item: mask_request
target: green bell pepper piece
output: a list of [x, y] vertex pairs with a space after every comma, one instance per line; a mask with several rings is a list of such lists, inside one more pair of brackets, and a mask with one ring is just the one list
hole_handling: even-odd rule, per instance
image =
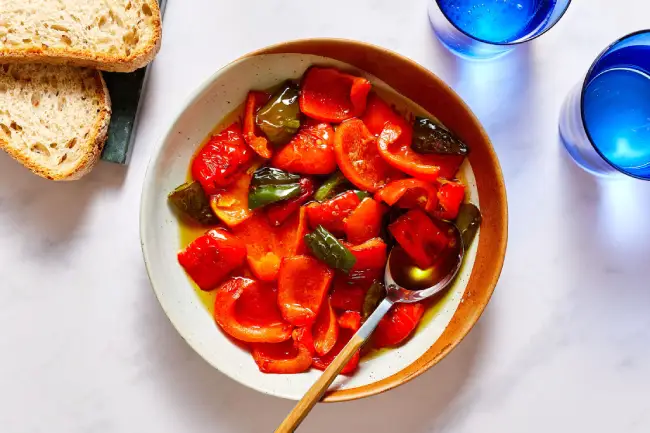
[[366, 293], [363, 304], [362, 309], [362, 318], [365, 320], [372, 314], [379, 304], [386, 296], [386, 291], [383, 284], [378, 281], [374, 281]]
[[301, 191], [300, 184], [296, 183], [295, 184], [277, 185], [262, 185], [250, 188], [248, 199], [248, 204], [250, 211], [266, 205], [298, 196]]
[[220, 220], [213, 214], [209, 200], [201, 186], [197, 181], [181, 184], [168, 195], [168, 199], [172, 206], [179, 211], [181, 215], [193, 221], [203, 225], [216, 225]]
[[256, 118], [256, 123], [272, 144], [278, 146], [285, 144], [294, 136], [300, 127], [299, 88], [295, 83], [288, 81], [282, 86], [258, 112]]
[[342, 187], [346, 186], [349, 182], [341, 172], [337, 172], [332, 175], [319, 187], [314, 196], [314, 200], [321, 202], [328, 199], [333, 197], [341, 192]]
[[315, 257], [322, 261], [330, 267], [348, 273], [356, 262], [356, 258], [349, 249], [344, 246], [338, 239], [323, 227], [319, 225], [312, 233], [306, 234], [304, 238], [306, 244], [312, 252]]
[[480, 211], [476, 206], [470, 203], [463, 203], [460, 208], [459, 213], [454, 223], [460, 232], [464, 248], [467, 249], [473, 240], [480, 226], [482, 219]]
[[369, 193], [366, 191], [356, 190], [354, 191], [358, 198], [362, 201], [366, 198], [371, 197], [370, 193]]
[[416, 117], [413, 129], [412, 149], [416, 152], [424, 154], [429, 154], [460, 155], [464, 156], [468, 154], [469, 148], [449, 131], [438, 124], [429, 119], [420, 117]]
[[261, 167], [254, 172], [251, 182], [251, 186], [272, 185], [276, 185], [291, 184], [299, 182], [300, 176], [295, 174], [289, 173], [279, 169], [270, 167]]

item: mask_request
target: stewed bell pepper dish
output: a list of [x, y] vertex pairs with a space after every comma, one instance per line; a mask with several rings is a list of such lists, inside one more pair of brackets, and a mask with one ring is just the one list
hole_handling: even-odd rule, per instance
[[[299, 81], [289, 80], [273, 91], [250, 90], [236, 121], [209, 137], [190, 162], [191, 180], [169, 193], [169, 201], [184, 223], [204, 228], [201, 233], [178, 253], [178, 262], [200, 290], [214, 294], [214, 320], [224, 333], [249, 347], [255, 364], [265, 373], [300, 373], [312, 368], [325, 369], [385, 296], [382, 281], [389, 251], [396, 244], [417, 267], [427, 270], [453, 252], [453, 240], [443, 222], [457, 222], [467, 247], [480, 223], [480, 211], [466, 201], [466, 186], [455, 177], [470, 149], [436, 120], [399, 112], [378, 95], [368, 80], [333, 68], [312, 66]], [[425, 303], [396, 304], [380, 323], [369, 345], [375, 349], [400, 345], [412, 335], [427, 308]], [[353, 373], [360, 362], [358, 352], [343, 370], [344, 375]]]

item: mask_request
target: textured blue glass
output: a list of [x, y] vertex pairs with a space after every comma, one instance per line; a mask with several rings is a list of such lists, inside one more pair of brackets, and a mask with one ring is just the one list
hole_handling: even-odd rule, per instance
[[565, 102], [560, 121], [560, 132], [564, 144], [570, 154], [578, 164], [588, 171], [597, 174], [606, 175], [622, 173], [642, 179], [650, 180], [650, 31], [643, 31], [627, 36], [608, 47], [595, 61], [581, 84], [573, 90]]
[[568, 7], [570, 0], [430, 0], [429, 17], [437, 36], [446, 47], [456, 54], [466, 58], [477, 59], [495, 58], [508, 52], [517, 44], [531, 40], [549, 30], [561, 17]]

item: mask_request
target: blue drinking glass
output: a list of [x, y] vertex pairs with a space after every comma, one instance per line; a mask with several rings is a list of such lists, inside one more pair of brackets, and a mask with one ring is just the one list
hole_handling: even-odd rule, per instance
[[559, 126], [561, 139], [565, 147], [576, 163], [590, 173], [607, 176], [623, 174], [640, 179], [650, 180], [650, 29], [627, 35], [612, 44], [601, 53], [588, 71], [584, 80], [570, 92], [563, 106]]
[[429, 9], [429, 17], [435, 32], [442, 44], [455, 54], [468, 59], [488, 59], [498, 57], [510, 51], [517, 45], [533, 39], [545, 33], [559, 21], [569, 6], [571, 0], [430, 0]]

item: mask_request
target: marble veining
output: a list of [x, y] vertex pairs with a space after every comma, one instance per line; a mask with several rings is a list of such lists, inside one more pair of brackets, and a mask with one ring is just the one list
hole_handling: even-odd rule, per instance
[[182, 105], [198, 85], [220, 67], [244, 53], [281, 40], [318, 36], [347, 37], [382, 45], [406, 55], [438, 74], [465, 98], [485, 126], [500, 157], [508, 191], [510, 218], [509, 243], [502, 277], [485, 314], [463, 342], [442, 362], [416, 380], [387, 393], [355, 402], [318, 406], [299, 431], [318, 433], [337, 431], [384, 433], [400, 432], [483, 433], [524, 432], [647, 433], [650, 429], [650, 217], [650, 183], [628, 180], [604, 182], [581, 172], [564, 153], [556, 131], [561, 102], [600, 51], [619, 36], [646, 27], [650, 6], [645, 0], [627, 0], [624, 7], [606, 0], [574, 1], [559, 25], [530, 45], [492, 63], [467, 63], [450, 56], [435, 40], [426, 17], [426, 0], [405, 2], [372, 0], [313, 2], [290, 0], [220, 2], [197, 0], [191, 4], [171, 0], [166, 15], [162, 49], [151, 69], [129, 167], [101, 163], [86, 179], [56, 185], [29, 173], [4, 154], [0, 154], [0, 431], [4, 433], [232, 432], [255, 433], [272, 431], [293, 404], [251, 391], [215, 371], [188, 347], [167, 320], [149, 286], [140, 251], [138, 221], [141, 186], [148, 159]]

